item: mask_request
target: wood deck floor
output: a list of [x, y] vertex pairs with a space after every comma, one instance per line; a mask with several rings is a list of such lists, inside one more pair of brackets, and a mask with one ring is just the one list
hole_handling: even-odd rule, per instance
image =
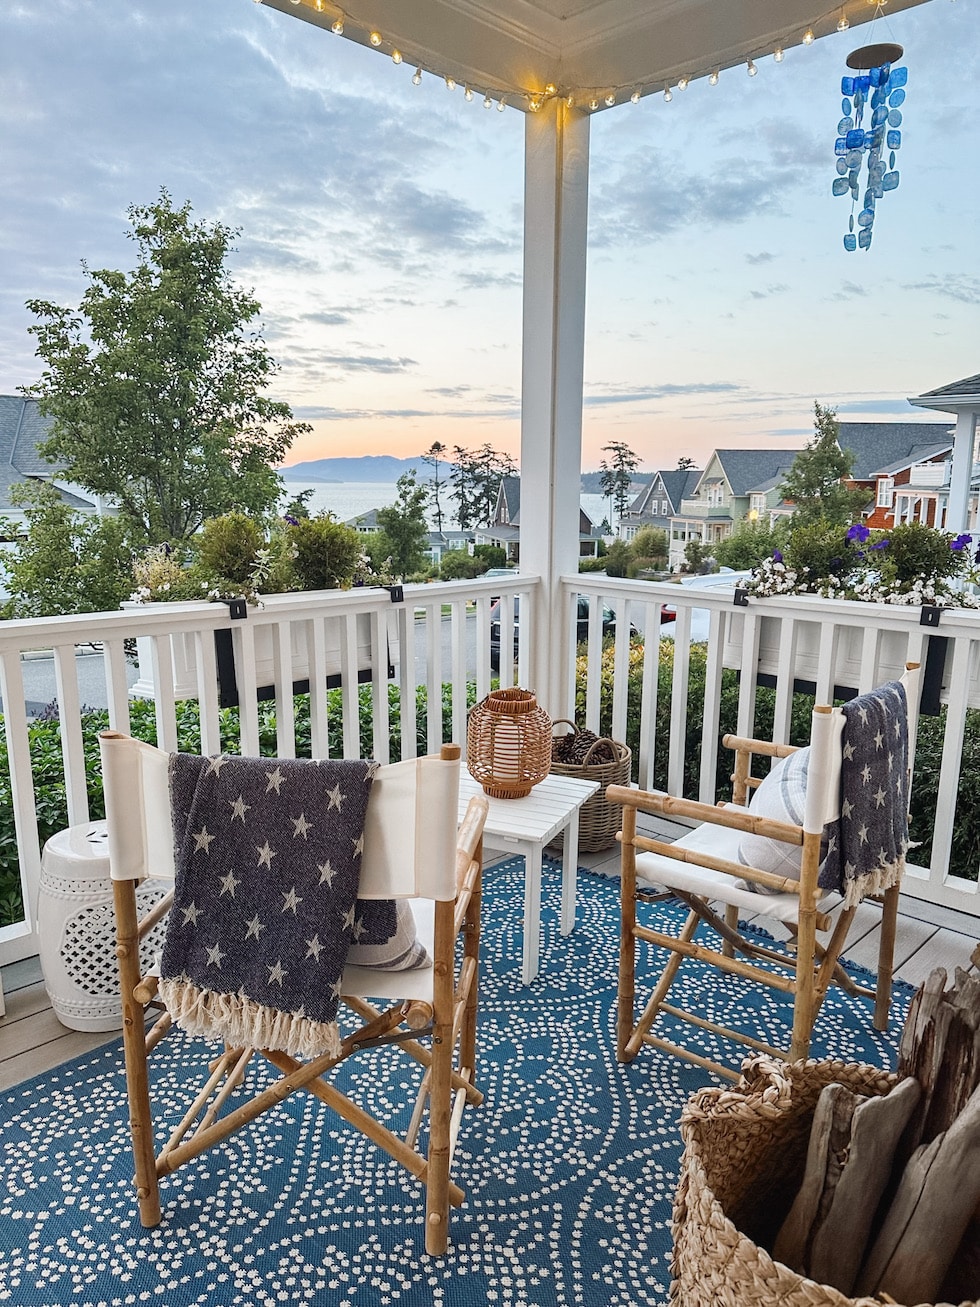
[[[4, 967], [1, 974], [7, 1012], [0, 1020], [0, 1090], [47, 1071], [65, 1061], [116, 1038], [117, 1032], [92, 1033], [69, 1030], [60, 1023], [50, 1005], [37, 958]], [[971, 953], [980, 937], [980, 919], [902, 896], [895, 952], [895, 976], [917, 987], [936, 966], [943, 966], [951, 975], [954, 966], [968, 966]], [[845, 955], [849, 960], [872, 970], [876, 967], [880, 913], [873, 904], [860, 906]], [[581, 855], [579, 863], [605, 875], [618, 875], [618, 847], [602, 853]]]

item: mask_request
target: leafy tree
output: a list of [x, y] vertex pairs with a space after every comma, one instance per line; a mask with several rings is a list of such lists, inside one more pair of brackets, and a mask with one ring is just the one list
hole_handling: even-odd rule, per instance
[[688, 456], [679, 456], [676, 466], [676, 470], [696, 470], [696, 463], [694, 459]]
[[114, 499], [121, 514], [148, 544], [187, 538], [208, 518], [235, 507], [258, 514], [273, 509], [281, 490], [275, 467], [306, 424], [294, 423], [289, 406], [262, 393], [277, 372], [275, 364], [258, 330], [249, 326], [261, 309], [255, 297], [232, 283], [225, 265], [236, 232], [220, 223], [192, 222], [189, 202], [177, 209], [164, 189], [155, 204], [128, 209], [139, 261], [133, 273], [83, 267], [89, 283], [77, 311], [35, 298], [26, 304], [38, 320], [30, 329], [45, 367], [40, 380], [26, 390], [55, 422], [41, 453], [65, 467], [66, 476], [93, 492]]
[[788, 535], [787, 525], [781, 523], [773, 527], [766, 523], [743, 520], [728, 538], [714, 545], [714, 553], [719, 565], [737, 570], [751, 569], [773, 554], [776, 549], [781, 549]]
[[375, 550], [380, 551], [382, 557], [390, 557], [394, 575], [404, 578], [420, 570], [425, 562], [424, 548], [428, 537], [428, 528], [424, 515], [428, 492], [425, 487], [419, 485], [414, 470], [397, 479], [398, 496], [394, 504], [378, 510], [377, 519], [381, 529], [381, 539], [371, 542], [371, 555], [375, 558]]
[[620, 539], [615, 539], [608, 547], [605, 562], [605, 571], [608, 576], [615, 577], [625, 577], [629, 575], [629, 571], [633, 561], [632, 551], [627, 543]]
[[315, 492], [311, 487], [297, 492], [287, 498], [282, 511], [282, 516], [287, 519], [311, 518], [309, 502]]
[[683, 570], [689, 573], [701, 573], [712, 557], [712, 546], [702, 541], [692, 540], [685, 545], [684, 556], [685, 560]]
[[482, 559], [485, 563], [487, 568], [503, 568], [506, 564], [506, 551], [502, 546], [491, 544], [482, 544], [473, 546], [473, 556]]
[[436, 440], [421, 457], [423, 462], [432, 467], [433, 474], [428, 493], [435, 520], [435, 528], [437, 532], [441, 532], [443, 528], [443, 515], [441, 503], [441, 493], [445, 486], [445, 481], [440, 479], [440, 468], [448, 447]]
[[847, 487], [844, 482], [851, 474], [855, 454], [841, 449], [839, 442], [839, 426], [835, 410], [823, 407], [815, 401], [815, 432], [806, 448], [797, 455], [781, 487], [782, 496], [794, 503], [794, 522], [800, 526], [819, 521], [845, 525], [857, 519], [867, 501], [867, 491]]
[[443, 580], [466, 579], [471, 579], [481, 575], [487, 571], [488, 565], [485, 559], [477, 556], [471, 556], [465, 549], [446, 551], [442, 556], [440, 567], [440, 575]]
[[621, 520], [629, 504], [631, 481], [640, 461], [638, 457], [624, 442], [615, 441], [601, 448], [610, 455], [609, 460], [603, 459], [600, 465], [602, 493], [611, 499], [618, 518]]
[[662, 529], [648, 525], [638, 530], [630, 543], [635, 565], [637, 571], [648, 568], [665, 566], [669, 555], [669, 544], [667, 533]]
[[0, 555], [0, 565], [10, 597], [2, 615], [21, 618], [116, 609], [132, 593], [134, 586], [131, 568], [132, 546], [127, 522], [115, 516], [99, 517], [78, 512], [67, 505], [53, 486], [39, 481], [11, 488], [11, 500], [24, 506], [28, 529], [16, 555]]
[[454, 447], [450, 473], [451, 495], [457, 505], [457, 519], [462, 529], [491, 522], [503, 476], [516, 475], [517, 468], [513, 458], [494, 449], [487, 442], [475, 451], [469, 451], [459, 446]]

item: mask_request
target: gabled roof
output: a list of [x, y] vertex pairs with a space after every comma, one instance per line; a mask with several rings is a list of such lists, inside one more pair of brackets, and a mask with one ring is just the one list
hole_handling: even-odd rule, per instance
[[[12, 503], [10, 492], [13, 486], [22, 484], [29, 480], [43, 480], [51, 483], [59, 475], [60, 467], [43, 458], [36, 447], [47, 438], [51, 425], [50, 419], [41, 416], [36, 400], [20, 396], [0, 395], [0, 512], [23, 513], [21, 507]], [[86, 499], [56, 484], [55, 489], [70, 508], [82, 510], [93, 510], [94, 499]]]
[[516, 525], [519, 521], [520, 507], [520, 477], [516, 475], [502, 477], [500, 485], [496, 513], [498, 520], [502, 507], [505, 511], [506, 519], [510, 524]]
[[839, 444], [844, 451], [853, 453], [855, 457], [851, 475], [854, 480], [871, 480], [877, 474], [892, 470], [898, 470], [952, 448], [952, 424], [946, 423], [899, 422], [839, 422]]
[[668, 498], [671, 514], [678, 512], [682, 499], [691, 495], [701, 476], [701, 470], [671, 469], [657, 471], [636, 497], [630, 507], [629, 512], [630, 516], [639, 516], [647, 513], [649, 504], [664, 497]]
[[773, 449], [720, 449], [715, 451], [715, 455], [724, 472], [733, 493], [736, 497], [743, 497], [756, 490], [764, 483], [786, 476], [799, 450]]

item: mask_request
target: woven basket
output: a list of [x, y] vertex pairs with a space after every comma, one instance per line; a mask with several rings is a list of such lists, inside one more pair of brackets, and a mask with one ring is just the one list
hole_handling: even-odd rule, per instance
[[530, 691], [513, 687], [492, 691], [470, 710], [467, 728], [467, 768], [489, 797], [504, 799], [526, 797], [534, 786], [548, 775], [551, 755], [551, 718], [537, 703], [535, 695]]
[[685, 1146], [674, 1204], [671, 1304], [682, 1307], [881, 1307], [881, 1299], [847, 1297], [832, 1287], [807, 1279], [771, 1258], [764, 1248], [771, 1245], [802, 1179], [813, 1112], [822, 1087], [834, 1081], [864, 1095], [883, 1095], [896, 1083], [896, 1076], [869, 1066], [826, 1061], [785, 1064], [762, 1056], [745, 1062], [741, 1081], [731, 1090], [709, 1089], [696, 1093], [682, 1109], [681, 1132]]
[[[579, 821], [579, 852], [598, 851], [611, 847], [616, 841], [616, 836], [622, 825], [622, 807], [607, 802], [606, 789], [609, 784], [630, 785], [631, 751], [627, 746], [605, 738], [598, 738], [588, 749], [580, 763], [560, 763], [552, 760], [550, 770], [554, 774], [599, 782], [599, 789], [581, 807]], [[615, 761], [594, 763], [589, 760], [598, 752], [609, 752], [610, 748], [615, 755]], [[556, 719], [554, 725], [569, 725], [578, 733], [574, 723], [567, 719]], [[563, 840], [560, 835], [550, 847], [561, 848]], [[598, 746], [605, 746], [601, 751]]]

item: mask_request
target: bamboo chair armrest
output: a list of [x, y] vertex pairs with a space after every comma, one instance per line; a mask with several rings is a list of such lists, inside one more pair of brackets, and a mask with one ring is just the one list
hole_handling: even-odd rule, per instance
[[622, 806], [631, 806], [648, 813], [689, 818], [799, 845], [803, 844], [803, 832], [801, 827], [769, 818], [753, 816], [750, 811], [730, 807], [710, 805], [669, 795], [632, 789], [622, 786], [608, 786], [606, 793], [607, 799]]
[[723, 746], [736, 752], [741, 751], [778, 758], [783, 758], [797, 751], [797, 746], [782, 744], [746, 737], [740, 737], [727, 733], [722, 739]]

